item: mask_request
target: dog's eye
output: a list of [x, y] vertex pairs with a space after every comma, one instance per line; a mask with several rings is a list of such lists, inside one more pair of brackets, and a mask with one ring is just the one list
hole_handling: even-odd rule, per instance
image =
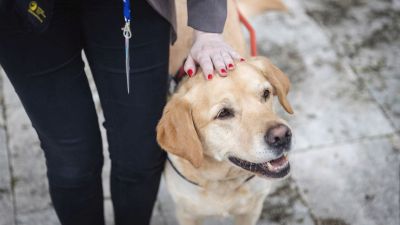
[[225, 119], [230, 118], [234, 116], [234, 113], [232, 109], [226, 108], [222, 108], [224, 109], [220, 110], [216, 117], [216, 119]]
[[270, 91], [267, 89], [265, 89], [262, 96], [263, 100], [267, 101], [266, 100], [270, 97]]

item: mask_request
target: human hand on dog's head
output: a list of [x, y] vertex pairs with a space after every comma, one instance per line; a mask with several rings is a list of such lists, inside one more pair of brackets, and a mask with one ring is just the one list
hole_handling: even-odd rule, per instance
[[211, 80], [214, 75], [214, 68], [220, 76], [227, 76], [227, 70], [233, 70], [235, 66], [235, 61], [243, 61], [244, 59], [228, 44], [224, 40], [222, 34], [216, 33], [210, 33], [194, 30], [194, 41], [191, 49], [184, 65], [184, 70], [189, 76], [193, 76], [196, 72], [196, 63], [200, 66], [206, 79]]

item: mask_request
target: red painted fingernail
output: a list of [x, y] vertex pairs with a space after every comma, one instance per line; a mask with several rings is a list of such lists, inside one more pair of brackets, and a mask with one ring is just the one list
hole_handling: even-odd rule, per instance
[[246, 60], [243, 58], [240, 59], [241, 63], [242, 62]]
[[207, 79], [210, 80], [214, 77], [213, 76], [212, 74], [208, 74]]
[[224, 69], [219, 70], [222, 72], [220, 73], [226, 73], [226, 70]]
[[233, 64], [229, 64], [228, 66], [229, 68], [233, 68]]
[[190, 68], [187, 72], [187, 74], [191, 77], [193, 74], [193, 70], [191, 69]]

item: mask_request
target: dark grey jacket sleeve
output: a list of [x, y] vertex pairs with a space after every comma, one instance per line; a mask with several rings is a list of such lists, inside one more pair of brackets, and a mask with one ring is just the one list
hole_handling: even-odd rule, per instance
[[225, 23], [227, 15], [227, 0], [187, 0], [188, 20], [188, 25], [193, 28], [197, 30], [214, 33], [222, 33]]

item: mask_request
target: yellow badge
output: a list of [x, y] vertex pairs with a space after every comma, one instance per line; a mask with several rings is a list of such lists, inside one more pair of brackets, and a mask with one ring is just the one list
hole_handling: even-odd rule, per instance
[[41, 7], [39, 7], [36, 1], [31, 1], [29, 4], [28, 8], [28, 12], [34, 16], [34, 17], [40, 21], [40, 23], [43, 23], [43, 21], [46, 17], [45, 12]]

